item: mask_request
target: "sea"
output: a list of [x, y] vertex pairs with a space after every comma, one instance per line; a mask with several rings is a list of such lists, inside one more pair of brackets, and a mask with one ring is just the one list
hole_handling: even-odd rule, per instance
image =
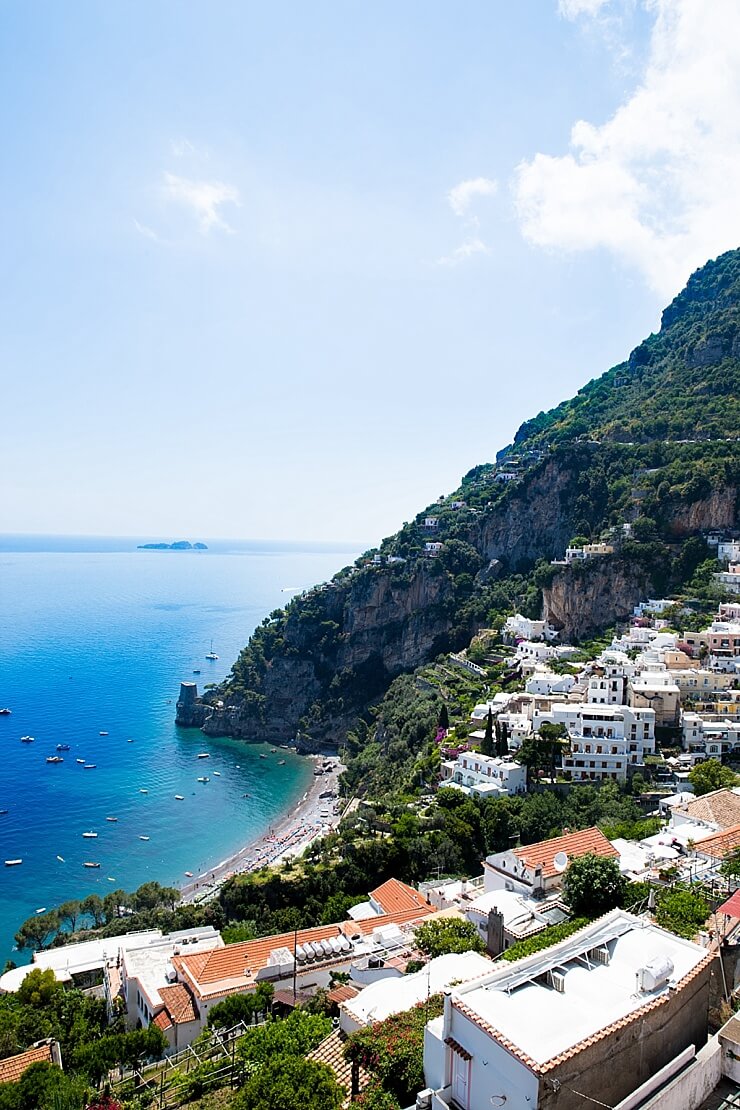
[[[204, 871], [264, 832], [302, 797], [311, 780], [312, 763], [292, 752], [226, 739], [207, 738], [198, 730], [177, 728], [173, 722], [180, 681], [217, 682], [226, 677], [236, 656], [264, 617], [302, 590], [326, 580], [357, 557], [359, 545], [237, 542], [190, 537], [207, 544], [208, 551], [137, 551], [150, 538], [0, 536], [0, 705], [13, 711], [0, 717], [0, 967], [9, 959], [25, 963], [31, 954], [15, 951], [13, 935], [26, 917], [88, 894], [133, 889], [149, 879], [172, 886], [186, 882], [185, 872]], [[24, 861], [16, 867], [3, 865], [14, 858]], [[206, 659], [212, 644], [218, 660]], [[57, 754], [64, 762], [46, 763]]]

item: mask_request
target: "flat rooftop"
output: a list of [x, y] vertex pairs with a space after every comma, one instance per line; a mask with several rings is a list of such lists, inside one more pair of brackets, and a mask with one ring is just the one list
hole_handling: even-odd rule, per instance
[[[631, 914], [616, 910], [558, 945], [502, 969], [481, 981], [454, 989], [452, 1005], [474, 1021], [480, 1019], [513, 1045], [521, 1054], [542, 1065], [669, 992], [668, 980], [650, 992], [637, 990], [637, 971], [654, 961], [668, 959], [673, 966], [669, 976], [672, 986], [681, 982], [710, 956], [705, 950]], [[565, 988], [562, 993], [547, 983], [550, 970], [563, 975]], [[595, 948], [608, 948], [608, 963], [601, 963], [591, 954]]]

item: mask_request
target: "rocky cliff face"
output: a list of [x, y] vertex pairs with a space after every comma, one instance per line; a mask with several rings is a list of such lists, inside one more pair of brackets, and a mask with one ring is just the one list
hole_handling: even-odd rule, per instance
[[631, 616], [635, 605], [654, 591], [649, 573], [625, 560], [605, 557], [577, 567], [565, 567], [543, 591], [543, 617], [560, 632], [562, 642], [585, 639], [615, 622], [626, 620]]
[[575, 530], [572, 505], [568, 504], [565, 494], [573, 478], [570, 470], [554, 460], [533, 475], [499, 510], [485, 516], [479, 529], [475, 544], [487, 559], [500, 559], [512, 567], [532, 563], [540, 558], [553, 558], [561, 556]]

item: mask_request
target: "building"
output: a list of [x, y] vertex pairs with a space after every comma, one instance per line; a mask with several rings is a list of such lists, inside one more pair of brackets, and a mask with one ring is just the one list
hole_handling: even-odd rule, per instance
[[489, 975], [445, 992], [444, 1013], [426, 1025], [423, 1069], [428, 1087], [416, 1103], [434, 1110], [489, 1110], [493, 1106], [547, 1110], [583, 1110], [584, 1105], [616, 1106], [632, 1094], [631, 1107], [641, 1104], [640, 1090], [660, 1071], [666, 1080], [681, 1069], [705, 1043], [713, 954], [636, 916], [617, 909], [561, 943], [529, 957], [493, 970]]
[[726, 571], [718, 572], [714, 577], [725, 589], [733, 593], [740, 593], [740, 562], [729, 563]]
[[45, 1063], [62, 1068], [62, 1062], [60, 1046], [58, 1042], [51, 1039], [36, 1042], [30, 1049], [18, 1054], [3, 1058], [0, 1062], [0, 1084], [15, 1082], [21, 1079], [26, 1070], [34, 1064]]
[[699, 632], [684, 632], [683, 641], [687, 644], [694, 657], [704, 653], [721, 658], [734, 658], [740, 655], [740, 622], [736, 620], [717, 620], [712, 622], [706, 630]]
[[699, 797], [682, 798], [679, 803], [671, 807], [671, 825], [675, 827], [688, 822], [699, 823], [712, 831], [720, 831], [740, 824], [740, 794], [729, 788], [723, 788], [705, 794]]
[[519, 613], [506, 619], [503, 630], [504, 636], [512, 640], [521, 639], [525, 640], [556, 639], [557, 633], [543, 620], [528, 618]]
[[441, 992], [452, 984], [463, 983], [489, 973], [492, 966], [490, 959], [478, 953], [470, 952], [447, 954], [432, 959], [421, 970], [399, 978], [380, 980], [366, 987], [353, 996], [341, 1002], [339, 1006], [339, 1028], [347, 1035], [369, 1025], [410, 1009], [430, 996]]
[[550, 712], [535, 714], [532, 727], [537, 731], [545, 721], [564, 725], [570, 742], [570, 753], [562, 758], [563, 771], [574, 781], [583, 782], [607, 780], [626, 781], [629, 774], [644, 766], [645, 754], [652, 754], [655, 749], [655, 711], [651, 708], [633, 708], [623, 705], [580, 703], [553, 703]]
[[655, 728], [676, 728], [680, 720], [681, 694], [680, 688], [674, 679], [673, 674], [667, 671], [647, 671], [629, 680], [628, 687], [627, 704], [634, 709], [652, 708], [655, 712]]
[[600, 830], [593, 827], [573, 833], [489, 855], [484, 862], [484, 879], [486, 892], [503, 889], [527, 896], [541, 897], [560, 889], [564, 872], [572, 859], [588, 854], [617, 859], [619, 854]]
[[424, 547], [424, 555], [431, 557], [437, 557], [444, 547], [443, 543], [431, 541], [429, 542], [425, 542]]
[[546, 903], [506, 889], [499, 888], [482, 894], [460, 907], [466, 917], [476, 928], [490, 955], [497, 956], [513, 944], [535, 935], [549, 926], [566, 920], [569, 916], [557, 902]]
[[554, 694], [562, 696], [570, 693], [575, 684], [575, 677], [570, 674], [559, 674], [544, 667], [536, 667], [532, 674], [525, 682], [525, 691], [530, 694], [550, 696]]
[[694, 761], [709, 758], [721, 759], [725, 755], [736, 751], [740, 745], [740, 721], [720, 718], [716, 716], [706, 716], [692, 712], [684, 712], [682, 716], [682, 729], [681, 736], [683, 749], [689, 754]]
[[520, 794], [526, 792], [526, 767], [510, 759], [484, 755], [472, 752], [461, 752], [455, 760], [442, 761], [442, 777], [440, 785], [454, 787], [474, 797], [499, 797]]
[[385, 915], [419, 909], [423, 913], [429, 912], [429, 903], [424, 894], [409, 885], [393, 877], [369, 893], [368, 900], [351, 907], [347, 914], [351, 920], [368, 920]]
[[565, 557], [566, 565], [577, 561], [610, 555], [614, 553], [614, 548], [611, 544], [605, 543], [592, 543], [581, 546], [570, 546], [566, 548]]
[[727, 563], [736, 563], [740, 562], [740, 540], [720, 541], [717, 546], [717, 557], [720, 562]]

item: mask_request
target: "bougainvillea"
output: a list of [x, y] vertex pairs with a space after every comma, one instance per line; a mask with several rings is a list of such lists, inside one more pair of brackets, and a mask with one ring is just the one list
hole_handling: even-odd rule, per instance
[[351, 1060], [356, 1060], [392, 1095], [404, 1106], [414, 1099], [417, 1091], [423, 1087], [423, 1048], [424, 1030], [426, 1023], [442, 1013], [443, 1005], [442, 995], [433, 995], [427, 1000], [406, 1011], [391, 1016], [367, 1029], [362, 1029], [350, 1036], [344, 1054]]

